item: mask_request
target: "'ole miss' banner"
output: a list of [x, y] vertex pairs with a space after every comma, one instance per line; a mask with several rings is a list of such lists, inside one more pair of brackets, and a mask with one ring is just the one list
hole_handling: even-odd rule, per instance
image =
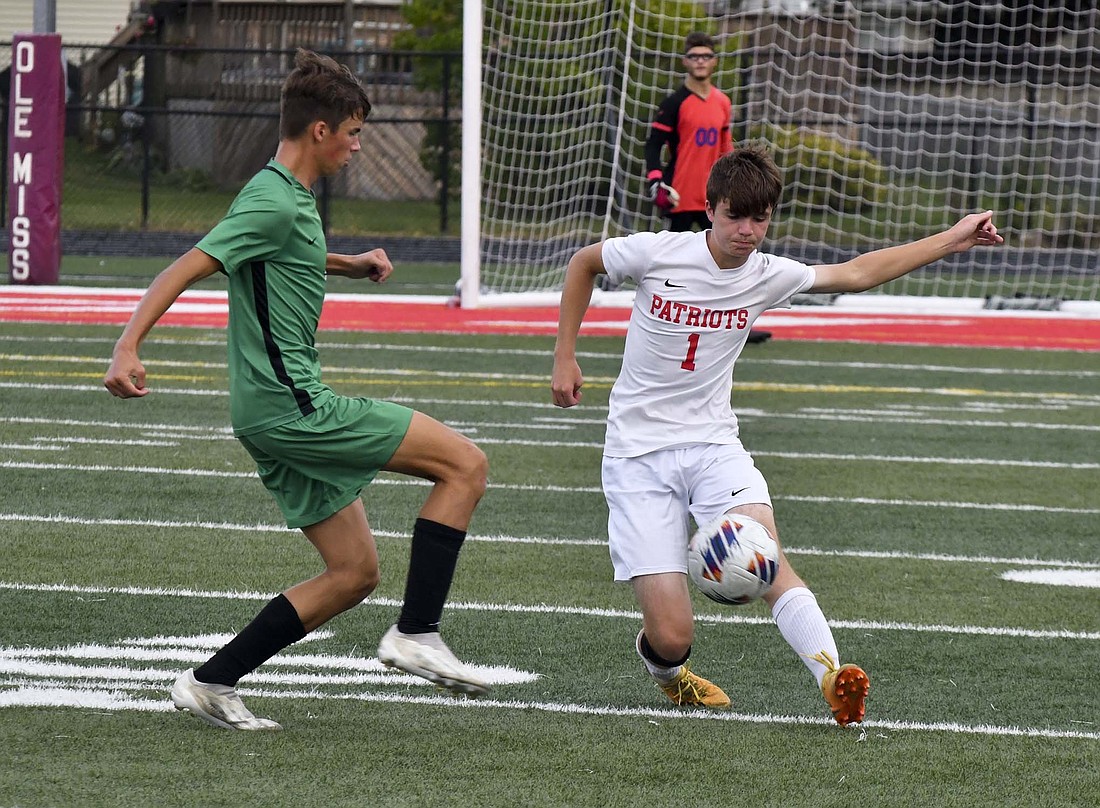
[[12, 283], [31, 284], [49, 284], [58, 282], [61, 256], [60, 227], [64, 126], [65, 80], [61, 52], [61, 37], [57, 34], [16, 34], [13, 40], [8, 124], [9, 276]]

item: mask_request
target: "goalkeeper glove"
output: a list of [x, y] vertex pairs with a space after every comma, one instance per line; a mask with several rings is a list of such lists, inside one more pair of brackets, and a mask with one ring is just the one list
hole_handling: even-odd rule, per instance
[[649, 199], [666, 214], [679, 205], [679, 194], [672, 186], [663, 182], [662, 172], [654, 169], [647, 177]]

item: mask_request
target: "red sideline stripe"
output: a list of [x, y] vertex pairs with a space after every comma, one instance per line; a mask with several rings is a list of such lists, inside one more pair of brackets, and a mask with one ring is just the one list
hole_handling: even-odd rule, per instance
[[[1076, 317], [1057, 312], [1025, 315], [985, 314], [981, 315], [873, 313], [816, 308], [809, 310], [777, 310], [764, 314], [755, 325], [772, 332], [775, 339], [921, 345], [965, 346], [1100, 351], [1100, 320]], [[556, 330], [556, 307], [529, 307], [467, 310], [448, 307], [440, 302], [399, 302], [368, 297], [327, 299], [321, 321], [321, 329], [389, 332], [483, 333], [553, 335]], [[97, 294], [84, 289], [0, 286], [0, 321], [46, 323], [125, 324], [142, 291], [112, 290]], [[224, 293], [186, 292], [160, 321], [165, 325], [222, 328], [228, 319]], [[582, 333], [594, 335], [624, 335], [629, 309], [593, 307], [586, 316]]]

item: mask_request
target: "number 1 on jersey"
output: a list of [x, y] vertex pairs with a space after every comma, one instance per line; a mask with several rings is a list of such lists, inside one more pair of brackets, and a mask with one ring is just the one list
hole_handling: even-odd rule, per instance
[[685, 358], [681, 364], [681, 368], [688, 371], [694, 371], [696, 367], [694, 363], [700, 337], [700, 333], [691, 333], [688, 337], [688, 350]]

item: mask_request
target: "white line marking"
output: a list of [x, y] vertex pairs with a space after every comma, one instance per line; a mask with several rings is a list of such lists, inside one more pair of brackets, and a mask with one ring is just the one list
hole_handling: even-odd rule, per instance
[[[229, 635], [202, 634], [189, 637], [150, 637], [126, 639], [114, 644], [84, 643], [70, 646], [46, 648], [0, 647], [0, 706], [45, 706], [102, 707], [108, 703], [120, 709], [146, 709], [132, 703], [131, 692], [155, 689], [163, 694], [179, 671], [126, 663], [178, 663], [182, 666], [195, 665], [208, 658], [212, 649], [228, 641]], [[272, 658], [263, 669], [249, 675], [249, 684], [304, 687], [318, 698], [327, 697], [318, 688], [373, 685], [433, 687], [427, 680], [385, 667], [377, 658], [308, 652], [307, 644], [335, 636], [330, 629], [321, 629]], [[506, 666], [473, 664], [483, 679], [495, 685], [527, 684], [536, 681], [540, 675]]]
[[813, 503], [837, 503], [880, 506], [880, 505], [910, 507], [949, 508], [1019, 512], [1066, 513], [1089, 515], [1100, 514], [1100, 508], [1076, 508], [1010, 503], [982, 503], [951, 501], [932, 501], [888, 499], [859, 497], [855, 498], [843, 498], [816, 496], [804, 496], [788, 495], [772, 497], [774, 500]]
[[[465, 709], [498, 709], [606, 717], [632, 717], [672, 721], [709, 721], [769, 725], [834, 726], [833, 721], [824, 717], [718, 711], [599, 707], [567, 703], [488, 699], [458, 699], [451, 697], [355, 692], [321, 696], [314, 690], [273, 690], [242, 687], [238, 689], [243, 696], [285, 699], [333, 699], [385, 704], [402, 704]], [[168, 699], [153, 700], [133, 697], [118, 691], [59, 687], [40, 689], [28, 688], [0, 693], [0, 706], [27, 706], [74, 707], [109, 711], [130, 710], [149, 712], [171, 712], [174, 708]], [[1100, 740], [1100, 733], [997, 725], [869, 720], [856, 727], [838, 731], [855, 732], [858, 728], [903, 731], [945, 732], [957, 734], [1084, 740]]]
[[915, 418], [879, 410], [822, 410], [814, 408], [808, 408], [795, 413], [762, 414], [761, 417], [790, 418], [831, 421], [880, 423], [885, 422], [918, 425], [940, 425], [960, 427], [989, 427], [1001, 429], [1018, 430], [1034, 429], [1080, 431], [1100, 431], [1100, 425], [1088, 424], [1066, 424], [1025, 421], [1020, 422], [964, 419]]
[[[1032, 566], [1100, 570], [1100, 562], [1073, 561], [1062, 559], [1047, 559], [891, 551], [822, 549], [814, 547], [800, 547], [784, 546], [786, 554], [823, 557], [929, 561], [940, 563], [972, 563], [986, 565]], [[47, 516], [28, 514], [0, 513], [0, 522], [66, 524], [144, 528], [148, 527], [215, 530], [248, 533], [275, 533], [298, 536], [297, 531], [293, 531], [280, 524], [242, 524], [222, 522], [155, 520], [98, 519], [53, 515]], [[467, 536], [467, 541], [490, 543], [506, 543], [548, 546], [587, 546], [607, 549], [606, 538], [558, 538], [499, 535], [475, 535]], [[390, 531], [373, 529], [373, 536], [380, 538], [409, 539], [408, 531]]]
[[[85, 392], [106, 395], [106, 389], [98, 385], [60, 384], [5, 382], [0, 382], [0, 388], [5, 389], [51, 391]], [[149, 389], [161, 394], [184, 395], [206, 397], [228, 397], [228, 391], [223, 389], [177, 388], [154, 386]]]
[[[546, 374], [528, 374], [479, 371], [447, 371], [439, 369], [421, 369], [348, 366], [327, 366], [325, 370], [326, 376], [339, 373], [355, 376], [385, 376], [408, 377], [429, 376], [433, 377], [481, 380], [485, 379], [500, 380], [514, 379], [520, 381], [546, 381]], [[12, 362], [24, 362], [93, 365], [98, 368], [105, 362], [104, 358], [95, 356], [9, 354], [0, 354], [0, 359]], [[227, 370], [227, 363], [191, 360], [146, 359], [144, 363], [148, 369], [173, 368], [215, 370]], [[608, 384], [614, 381], [614, 377], [590, 377], [590, 382]], [[154, 372], [149, 378], [155, 378]]]
[[118, 690], [100, 691], [87, 688], [69, 687], [57, 687], [39, 688], [34, 686], [24, 687], [0, 691], [0, 708], [9, 707], [70, 707], [106, 711], [170, 712], [174, 710], [172, 703], [166, 699], [155, 701], [132, 697]]
[[[783, 366], [796, 367], [841, 368], [875, 370], [901, 370], [911, 372], [935, 372], [958, 373], [969, 376], [978, 374], [985, 375], [1073, 377], [1071, 378], [1100, 376], [1100, 372], [1084, 370], [1059, 370], [994, 367], [952, 366], [924, 364], [890, 363], [879, 363], [848, 361], [826, 361], [759, 358], [742, 356], [737, 359], [738, 364]], [[609, 353], [608, 358], [621, 359], [621, 355]]]
[[[968, 411], [974, 414], [1002, 414], [1012, 411], [1039, 411], [1066, 412], [1071, 409], [1071, 403], [1063, 401], [1016, 403], [1012, 403], [975, 400], [962, 402], [952, 406], [920, 405], [909, 403], [886, 404], [884, 408], [887, 412], [909, 414], [931, 412], [951, 412]], [[1077, 402], [1072, 402], [1072, 406], [1098, 406], [1100, 402]]]
[[[904, 394], [978, 398], [1037, 400], [1045, 403], [1060, 402], [1078, 405], [1091, 405], [1100, 403], [1100, 397], [1083, 394], [1055, 392], [994, 391], [990, 390], [934, 387], [927, 388], [908, 386], [801, 384], [774, 382], [744, 382], [736, 385], [735, 389], [743, 392], [800, 393], [835, 393], [846, 392], [899, 395]], [[519, 376], [510, 374], [462, 373], [446, 373], [431, 371], [395, 371], [377, 370], [376, 375], [401, 377], [412, 376], [431, 376], [479, 379], [489, 378], [499, 380], [516, 379], [523, 386], [538, 388], [548, 385], [548, 377], [544, 375]], [[105, 394], [105, 390], [98, 385], [14, 382], [0, 382], [0, 387], [23, 390], [61, 390]], [[178, 388], [157, 386], [154, 378], [150, 391], [166, 395], [227, 396], [229, 392], [221, 388]], [[615, 377], [588, 377], [589, 386], [609, 387]], [[341, 371], [353, 375], [361, 373], [362, 369], [352, 368]], [[485, 399], [469, 403], [486, 406]], [[372, 380], [349, 379], [358, 384]], [[334, 373], [341, 369], [328, 368], [325, 372]], [[524, 406], [540, 406], [527, 402], [519, 402]], [[389, 397], [391, 401], [412, 400]], [[937, 424], [942, 422], [929, 419], [927, 423]], [[1051, 425], [1047, 428], [1056, 428], [1061, 425]], [[551, 403], [543, 407], [554, 407]], [[946, 423], [966, 423], [949, 421]]]
[[[56, 661], [38, 661], [44, 650], [48, 656], [75, 659], [102, 659], [121, 662], [179, 662], [185, 665], [198, 665], [210, 657], [209, 650], [181, 648], [151, 651], [115, 646], [80, 646], [70, 649], [22, 649], [0, 648], [0, 676], [51, 677], [58, 679], [91, 679], [122, 682], [137, 681], [173, 681], [180, 671], [113, 665], [85, 665]], [[264, 665], [271, 666], [249, 675], [250, 683], [309, 685], [356, 684], [395, 684], [433, 686], [428, 680], [388, 668], [375, 658], [338, 657], [324, 654], [300, 655], [277, 655]], [[522, 684], [538, 680], [538, 674], [521, 671], [505, 666], [486, 666], [469, 664], [491, 684]], [[289, 673], [277, 670], [280, 666], [347, 671], [353, 673]], [[0, 687], [5, 683], [0, 677]]]
[[[768, 418], [807, 420], [820, 420], [849, 423], [877, 423], [886, 421], [916, 425], [937, 425], [1007, 429], [1025, 429], [1029, 427], [1040, 429], [1100, 431], [1100, 426], [1036, 422], [1028, 421], [1023, 422], [928, 418], [900, 416], [894, 411], [871, 410], [826, 410], [819, 408], [808, 408], [793, 412], [783, 412], [743, 409], [738, 412], [739, 419]], [[476, 399], [472, 400], [431, 398], [413, 396], [389, 395], [384, 400], [413, 406], [434, 405], [488, 407], [496, 408], [507, 407], [531, 410], [546, 409], [562, 413], [562, 409], [551, 403], [533, 401]], [[105, 396], [106, 392], [102, 387], [94, 385], [0, 382], [0, 389], [82, 392]], [[150, 389], [151, 394], [176, 395], [222, 398], [228, 396], [228, 390], [212, 388], [174, 388], [153, 385]], [[1067, 394], [1035, 394], [1041, 399], [1048, 396], [1062, 403], [1080, 406], [1100, 404], [1100, 398], [1084, 397], [1071, 397]], [[587, 405], [584, 412], [606, 413], [606, 405]], [[915, 388], [910, 392], [936, 394], [938, 391]], [[579, 414], [575, 423], [587, 422]], [[775, 386], [765, 388], [778, 392], [782, 391]], [[992, 393], [978, 391], [971, 391], [975, 395]], [[522, 443], [517, 441], [517, 445], [540, 445]], [[874, 388], [867, 388], [865, 392], [872, 392]]]
[[[786, 459], [807, 459], [860, 462], [877, 462], [970, 465], [1083, 470], [1100, 469], [1100, 463], [1042, 461], [967, 457], [963, 458], [842, 454], [836, 453], [765, 451], [755, 450], [751, 453], [756, 457], [776, 457]], [[231, 428], [167, 424], [148, 424], [70, 419], [52, 419], [21, 416], [0, 416], [0, 423], [122, 429], [128, 431], [138, 431], [150, 437], [160, 437], [233, 440]], [[477, 441], [485, 443], [517, 443], [523, 445], [564, 446], [600, 449], [603, 442], [517, 441], [479, 437]], [[534, 418], [536, 422], [548, 424], [550, 429], [588, 425], [604, 425], [606, 419], [559, 418], [542, 416]], [[460, 422], [447, 422], [454, 427], [480, 426], [486, 428], [539, 428], [531, 424]], [[103, 441], [57, 436], [33, 438], [38, 440], [118, 443], [110, 440]], [[766, 416], [766, 413], [750, 410], [747, 417]], [[1, 448], [38, 448], [12, 444]]]
[[[126, 638], [120, 641], [121, 645], [137, 647], [172, 647], [184, 645], [190, 647], [206, 649], [212, 651], [219, 649], [233, 638], [234, 634], [226, 632], [183, 636], [176, 635], [170, 636], [160, 635], [149, 637]], [[335, 632], [329, 628], [322, 627], [314, 630], [295, 643], [296, 648], [306, 644], [330, 639], [335, 636]]]
[[[982, 636], [1015, 637], [1033, 639], [1100, 640], [1100, 632], [1080, 632], [1065, 630], [1048, 630], [1011, 627], [962, 626], [903, 623], [892, 621], [829, 620], [833, 628], [867, 631], [901, 631]], [[80, 586], [60, 584], [30, 584], [0, 581], [0, 590], [53, 593], [171, 596], [189, 598], [264, 601], [270, 600], [275, 594], [243, 591], [217, 591], [144, 587]], [[545, 605], [472, 602], [449, 602], [446, 607], [451, 610], [496, 613], [544, 614], [641, 620], [642, 614], [638, 611]], [[707, 623], [747, 625], [773, 625], [773, 619], [727, 613], [725, 614], [695, 614], [696, 621]], [[372, 606], [390, 609], [402, 606], [399, 599], [370, 597], [357, 608]]]
[[64, 449], [70, 444], [77, 445], [139, 446], [158, 447], [174, 447], [179, 446], [179, 441], [131, 439], [99, 439], [71, 436], [34, 436], [32, 440], [52, 445], [61, 445], [57, 447]]
[[1080, 463], [963, 457], [965, 458], [867, 455], [823, 453], [808, 452], [752, 451], [753, 457], [772, 457], [801, 460], [805, 459], [860, 462], [875, 462], [987, 466], [1085, 470], [1100, 469], [1100, 463]]
[[221, 478], [254, 478], [258, 475], [254, 472], [240, 472], [193, 469], [172, 469], [160, 467], [151, 467], [129, 466], [123, 467], [98, 464], [56, 464], [10, 461], [4, 461], [0, 463], [0, 468], [16, 468], [38, 470], [103, 472], [116, 473], [132, 473]]
[[[749, 365], [880, 370], [900, 370], [914, 372], [935, 372], [990, 375], [1070, 377], [1100, 377], [1100, 371], [1021, 368], [959, 366], [923, 364], [760, 358], [743, 356], [738, 359], [739, 365]], [[390, 342], [338, 342], [319, 340], [316, 347], [325, 350], [383, 350], [391, 352], [436, 353], [450, 354], [459, 353], [490, 356], [511, 355], [551, 358], [553, 349], [482, 348], [469, 346], [398, 344]], [[113, 345], [116, 338], [82, 337], [78, 338], [33, 336], [1, 335], [0, 342], [19, 342], [37, 344], [56, 342], [66, 344], [79, 343]], [[225, 339], [195, 338], [179, 338], [160, 336], [149, 342], [158, 345], [225, 347]], [[577, 358], [621, 362], [622, 352], [577, 351]]]
[[[460, 431], [486, 429], [546, 430], [551, 431], [571, 431], [577, 427], [571, 424], [520, 423], [500, 422], [457, 421], [448, 420], [444, 422], [452, 428]], [[484, 440], [479, 437], [479, 441]]]
[[[633, 708], [596, 707], [585, 705], [548, 702], [527, 702], [515, 700], [458, 699], [435, 696], [391, 696], [383, 694], [363, 693], [349, 693], [335, 697], [372, 702], [393, 702], [479, 709], [501, 709], [534, 710], [551, 713], [620, 717], [644, 717], [668, 720], [694, 720], [768, 724], [836, 726], [832, 719], [819, 717], [715, 711]], [[896, 730], [947, 731], [952, 733], [1100, 740], [1100, 733], [1005, 726], [867, 720], [861, 727]], [[309, 698], [311, 693], [301, 692], [266, 693], [281, 698]]]
[[1055, 586], [1064, 586], [1086, 588], [1100, 588], [1100, 572], [1094, 571], [1063, 569], [1052, 569], [1048, 570], [1012, 570], [1002, 573], [1000, 577], [1007, 581]]
[[[924, 501], [857, 497], [853, 498], [817, 496], [779, 495], [772, 497], [773, 501], [785, 501], [830, 504], [883, 505], [906, 507], [925, 507], [1004, 511], [1085, 514], [1100, 514], [1100, 509], [1009, 503], [984, 503], [949, 501]], [[180, 476], [242, 479], [255, 478], [256, 472], [244, 472], [191, 469], [174, 469], [159, 467], [141, 467], [47, 463], [24, 461], [0, 461], [0, 468], [39, 470], [155, 474]], [[602, 494], [601, 487], [504, 484], [490, 483], [488, 489], [493, 490], [527, 491], [575, 494]], [[373, 480], [372, 485], [431, 486], [430, 482], [416, 479], [380, 477]]]
[[160, 430], [177, 432], [210, 433], [232, 437], [232, 427], [208, 426], [199, 426], [176, 424], [144, 424], [136, 422], [125, 422], [75, 419], [61, 419], [19, 416], [0, 416], [0, 422], [33, 425], [57, 425], [123, 429], [129, 431]]
[[1096, 562], [1053, 560], [1013, 557], [979, 556], [933, 553], [916, 553], [896, 551], [848, 550], [821, 549], [813, 547], [801, 548], [784, 546], [784, 552], [789, 554], [824, 557], [859, 558], [893, 560], [910, 560], [943, 563], [972, 563], [984, 565], [1028, 565], [1100, 570], [1100, 563]]

